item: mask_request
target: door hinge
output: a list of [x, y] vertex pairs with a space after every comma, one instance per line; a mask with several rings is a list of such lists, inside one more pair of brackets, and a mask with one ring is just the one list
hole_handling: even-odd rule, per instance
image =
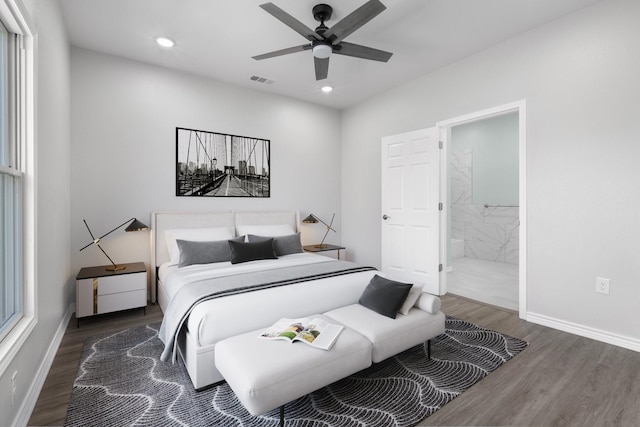
[[439, 270], [437, 271], [442, 272], [443, 270], [443, 265], [441, 264], [439, 264]]
[[443, 149], [443, 141], [439, 141], [439, 149]]
[[438, 205], [438, 210], [441, 211], [443, 210], [443, 204], [441, 201]]

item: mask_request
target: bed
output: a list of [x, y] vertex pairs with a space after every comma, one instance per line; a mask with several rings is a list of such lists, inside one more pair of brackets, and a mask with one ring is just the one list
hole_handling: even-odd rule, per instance
[[[323, 312], [357, 302], [365, 287], [376, 273], [374, 269], [312, 253], [303, 252], [298, 232], [299, 216], [296, 211], [266, 211], [228, 212], [157, 212], [152, 214], [152, 300], [157, 301], [164, 313], [161, 336], [165, 345], [163, 360], [176, 360], [178, 356], [183, 360], [195, 388], [200, 389], [224, 380], [214, 364], [216, 343], [229, 337], [268, 326], [283, 317], [299, 317]], [[274, 258], [260, 258], [234, 264], [228, 261], [184, 265], [190, 249], [224, 244], [239, 248], [250, 246], [228, 242], [244, 240], [246, 234], [256, 248], [262, 239], [272, 243], [278, 256]]]

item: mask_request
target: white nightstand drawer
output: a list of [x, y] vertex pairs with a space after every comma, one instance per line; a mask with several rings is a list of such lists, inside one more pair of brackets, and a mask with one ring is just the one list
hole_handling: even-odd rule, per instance
[[146, 273], [133, 273], [131, 274], [126, 274], [117, 276], [101, 277], [97, 278], [98, 284], [98, 295], [106, 295], [137, 290], [145, 290], [147, 285], [146, 280]]
[[141, 307], [146, 306], [147, 300], [146, 290], [139, 290], [137, 291], [125, 292], [99, 296], [97, 306], [98, 314], [107, 313], [115, 311]]

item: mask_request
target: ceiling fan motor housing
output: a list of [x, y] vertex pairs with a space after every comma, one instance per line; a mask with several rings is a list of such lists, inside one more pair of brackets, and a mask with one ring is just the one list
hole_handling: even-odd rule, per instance
[[314, 6], [312, 10], [313, 15], [315, 20], [319, 21], [322, 25], [326, 21], [330, 20], [332, 15], [332, 10], [333, 10], [331, 6], [326, 4], [319, 4]]
[[[315, 20], [319, 21], [320, 25], [314, 31], [322, 36], [327, 29], [328, 31], [328, 27], [324, 25], [324, 22], [330, 19], [332, 14], [332, 7], [327, 4], [319, 4], [313, 7], [312, 12]], [[314, 57], [321, 59], [329, 58], [333, 50], [331, 45], [328, 41], [313, 40], [313, 47], [312, 49]]]

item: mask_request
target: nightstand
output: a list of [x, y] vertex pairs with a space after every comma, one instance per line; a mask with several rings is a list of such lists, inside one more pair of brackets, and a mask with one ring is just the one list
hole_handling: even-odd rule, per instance
[[340, 250], [343, 250], [347, 248], [340, 246], [328, 244], [325, 244], [321, 246], [323, 247], [318, 247], [314, 245], [303, 246], [303, 250], [309, 252], [318, 252], [333, 251], [337, 251], [337, 258], [340, 259]]
[[143, 308], [146, 316], [147, 294], [147, 269], [143, 262], [124, 264], [127, 268], [117, 271], [106, 271], [107, 266], [87, 267], [80, 270], [76, 278], [76, 317], [79, 325], [80, 318], [111, 312], [136, 308]]

